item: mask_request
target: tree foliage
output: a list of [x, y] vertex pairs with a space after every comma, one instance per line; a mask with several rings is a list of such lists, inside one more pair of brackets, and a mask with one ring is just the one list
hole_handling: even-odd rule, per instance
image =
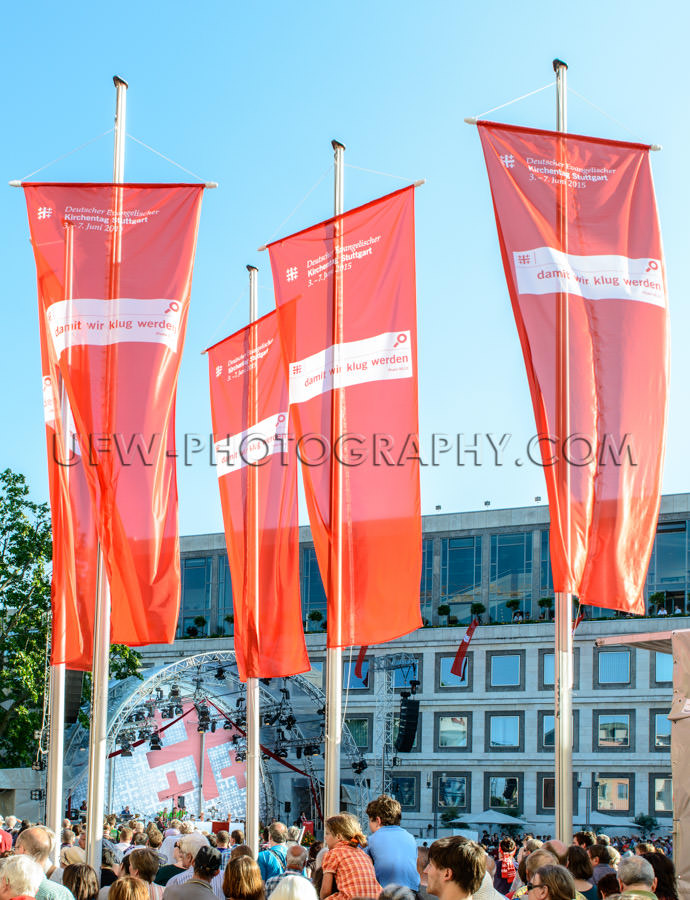
[[[25, 767], [35, 762], [38, 742], [33, 734], [41, 730], [47, 683], [51, 598], [50, 583], [52, 552], [50, 517], [47, 504], [32, 501], [24, 476], [7, 469], [0, 473], [0, 767]], [[114, 645], [110, 655], [111, 677], [120, 679], [139, 674], [140, 654], [126, 646]], [[84, 679], [82, 700], [90, 701], [90, 675]]]

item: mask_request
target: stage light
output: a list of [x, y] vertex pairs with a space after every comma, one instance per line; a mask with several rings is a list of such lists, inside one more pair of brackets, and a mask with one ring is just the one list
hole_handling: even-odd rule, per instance
[[160, 736], [158, 732], [155, 732], [150, 739], [150, 751], [157, 751], [162, 749], [162, 745]]
[[238, 750], [235, 754], [235, 760], [238, 762], [244, 762], [246, 759], [246, 755], [244, 751]]
[[223, 730], [230, 730], [234, 729], [232, 724], [229, 720], [225, 720], [223, 726]]
[[211, 732], [214, 733], [216, 732], [217, 723], [216, 720], [212, 720], [211, 725]]
[[204, 733], [208, 730], [208, 726], [206, 722], [200, 721], [199, 720], [197, 727], [197, 732], [200, 733]]
[[282, 748], [275, 751], [275, 755], [282, 759], [286, 759], [288, 756], [288, 751]]
[[223, 668], [219, 666], [219, 667], [214, 677], [219, 681], [223, 681], [225, 678], [225, 672]]
[[352, 768], [355, 773], [360, 774], [365, 770], [368, 766], [365, 760], [362, 759], [353, 763], [352, 764]]
[[277, 740], [283, 743], [286, 741], [286, 736], [282, 728], [278, 728], [277, 731]]
[[297, 759], [301, 759], [302, 755], [302, 747], [298, 746], [296, 749], [296, 757]]
[[318, 710], [318, 715], [323, 716], [325, 716], [326, 710], [325, 704], [324, 706], [321, 706]]
[[239, 696], [236, 701], [236, 708], [241, 708], [245, 701], [245, 699], [243, 696]]
[[286, 699], [286, 700], [290, 698], [290, 694], [289, 690], [285, 687], [284, 687], [280, 689], [280, 691], [284, 699]]
[[409, 683], [410, 684], [411, 692], [412, 694], [416, 694], [417, 689], [419, 686], [421, 682], [419, 680], [415, 679], [411, 679]]
[[175, 708], [175, 714], [178, 715], [182, 715], [183, 713], [183, 708], [182, 706], [178, 704]]
[[179, 685], [175, 684], [174, 683], [171, 687], [170, 692], [170, 697], [174, 698], [178, 698], [180, 695], [180, 690]]
[[286, 727], [291, 729], [295, 726], [297, 721], [295, 717], [292, 714], [288, 715], [285, 721], [285, 725]]
[[269, 678], [261, 678], [260, 680], [263, 684], [267, 686], [270, 685], [271, 679]]

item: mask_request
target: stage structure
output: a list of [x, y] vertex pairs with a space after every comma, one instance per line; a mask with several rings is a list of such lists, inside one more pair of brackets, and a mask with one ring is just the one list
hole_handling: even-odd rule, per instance
[[[150, 816], [160, 811], [181, 808], [197, 817], [203, 812], [206, 819], [245, 821], [246, 801], [246, 687], [239, 679], [233, 650], [197, 654], [146, 672], [143, 680], [132, 678], [110, 684], [108, 702], [106, 808], [117, 813], [127, 805], [133, 813]], [[281, 775], [297, 774], [308, 787], [309, 802], [308, 817], [317, 823], [322, 819], [325, 695], [306, 675], [261, 680], [261, 784], [260, 813], [264, 821], [285, 812], [285, 802], [292, 798], [276, 788]], [[66, 803], [77, 809], [86, 798], [88, 730], [79, 722], [68, 739], [65, 756]], [[344, 802], [360, 817], [370, 797], [362, 774], [367, 765], [346, 726], [343, 735], [343, 751], [352, 771], [352, 785], [345, 785]]]

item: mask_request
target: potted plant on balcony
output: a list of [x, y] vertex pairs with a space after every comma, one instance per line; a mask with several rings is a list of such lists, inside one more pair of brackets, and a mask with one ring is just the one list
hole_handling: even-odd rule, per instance
[[308, 620], [314, 623], [314, 630], [316, 630], [317, 624], [319, 622], [323, 619], [323, 615], [320, 610], [312, 610], [308, 615]]
[[482, 615], [487, 611], [485, 605], [480, 602], [473, 602], [470, 607], [471, 614], [475, 618], [481, 623], [482, 619]]
[[450, 606], [447, 604], [440, 604], [438, 607], [438, 613], [439, 617], [442, 617], [446, 619], [446, 622], [440, 624], [447, 624], [447, 618], [450, 613]]
[[551, 618], [551, 612], [553, 605], [554, 600], [552, 596], [545, 596], [540, 598], [538, 602], [539, 607], [543, 610], [543, 618], [547, 620]]
[[521, 603], [520, 598], [512, 598], [507, 601], [505, 605], [512, 614], [511, 619], [514, 622], [522, 622], [522, 615], [520, 611]]

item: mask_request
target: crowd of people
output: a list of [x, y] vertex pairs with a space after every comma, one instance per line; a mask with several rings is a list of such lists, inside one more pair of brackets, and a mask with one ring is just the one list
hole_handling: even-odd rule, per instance
[[65, 819], [60, 837], [59, 864], [54, 862], [57, 836], [45, 826], [0, 817], [0, 900], [263, 900], [429, 900], [432, 896], [444, 900], [589, 900], [678, 900], [675, 873], [665, 842], [622, 844], [588, 831], [579, 831], [570, 846], [556, 840], [524, 835], [517, 843], [512, 837], [484, 834], [480, 843], [455, 834], [418, 847], [415, 838], [401, 826], [401, 806], [394, 798], [384, 794], [367, 805], [368, 838], [354, 815], [344, 812], [326, 819], [323, 842], [312, 840], [308, 847], [299, 841], [302, 829], [274, 821], [264, 832], [264, 841], [256, 858], [240, 830], [209, 833], [191, 821], [118, 821], [116, 816], [107, 816], [103, 826], [101, 866], [98, 872], [86, 863], [86, 829]]

